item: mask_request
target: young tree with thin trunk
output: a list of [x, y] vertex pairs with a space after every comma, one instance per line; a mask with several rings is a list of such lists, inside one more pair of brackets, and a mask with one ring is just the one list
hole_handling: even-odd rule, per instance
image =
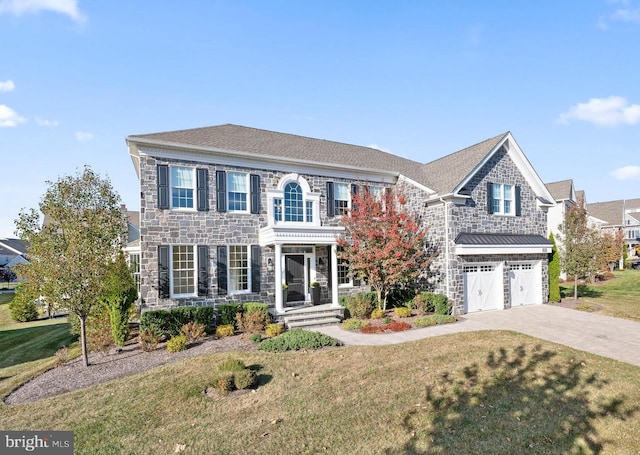
[[124, 254], [121, 250], [116, 259], [108, 264], [108, 272], [105, 280], [104, 287], [101, 297], [101, 302], [107, 308], [109, 315], [113, 340], [117, 346], [123, 347], [129, 335], [129, 314], [132, 307], [138, 296], [137, 288], [133, 276], [125, 258]]
[[574, 299], [579, 298], [577, 293], [578, 287], [577, 282], [580, 277], [589, 275], [593, 268], [594, 258], [599, 240], [600, 236], [599, 232], [595, 229], [588, 226], [586, 209], [579, 205], [577, 205], [568, 209], [565, 215], [564, 222], [561, 226], [563, 244], [560, 257], [563, 270], [568, 274], [574, 276]]
[[[126, 237], [126, 219], [120, 208], [120, 198], [107, 178], [103, 179], [87, 166], [75, 176], [60, 177], [56, 182], [47, 182], [49, 186], [39, 205], [39, 209], [22, 210], [16, 222], [18, 236], [28, 244], [30, 262], [20, 266], [20, 274], [27, 278], [26, 285], [35, 293], [44, 297], [55, 305], [77, 315], [79, 319], [82, 351], [84, 365], [89, 366], [86, 338], [86, 320], [102, 294], [108, 264], [116, 257]], [[41, 223], [41, 213], [45, 216], [44, 224]]]
[[345, 228], [345, 236], [338, 238], [338, 244], [342, 249], [338, 257], [347, 262], [352, 277], [366, 281], [377, 293], [378, 308], [385, 310], [387, 297], [392, 288], [410, 283], [418, 279], [426, 270], [431, 260], [431, 256], [427, 250], [425, 240], [427, 229], [413, 216], [406, 209], [407, 200], [402, 191], [388, 192], [381, 192], [379, 199], [365, 187], [362, 191], [354, 195], [351, 210], [342, 219], [342, 223]]

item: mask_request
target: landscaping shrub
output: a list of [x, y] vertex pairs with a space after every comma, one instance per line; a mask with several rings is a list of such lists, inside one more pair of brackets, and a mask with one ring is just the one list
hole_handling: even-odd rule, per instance
[[311, 349], [317, 349], [326, 346], [340, 346], [339, 341], [327, 335], [313, 331], [307, 331], [296, 328], [282, 334], [280, 336], [262, 341], [259, 346], [259, 349], [271, 352], [281, 352], [290, 350]]
[[141, 350], [145, 352], [150, 352], [156, 349], [160, 339], [160, 337], [154, 329], [146, 329], [148, 330], [141, 331], [139, 337]]
[[407, 330], [411, 329], [412, 325], [408, 323], [403, 321], [392, 321], [388, 324], [387, 324], [386, 328], [394, 332], [406, 331]]
[[236, 390], [241, 390], [253, 387], [257, 382], [257, 375], [255, 371], [248, 369], [242, 369], [244, 370], [234, 372], [234, 386]]
[[385, 324], [386, 324], [390, 323], [392, 319], [389, 317], [385, 317], [384, 320], [383, 320]]
[[365, 293], [359, 293], [346, 297], [344, 301], [346, 307], [349, 312], [350, 317], [355, 318], [365, 319], [369, 317], [372, 311], [376, 307], [377, 295], [375, 292], [367, 292]]
[[38, 318], [38, 310], [35, 302], [29, 295], [17, 292], [13, 300], [9, 304], [9, 308], [12, 319], [17, 322], [27, 322], [35, 320]]
[[413, 289], [407, 288], [392, 288], [387, 297], [387, 307], [396, 307], [405, 306], [407, 302], [410, 302], [415, 296], [417, 292]]
[[231, 358], [225, 360], [218, 366], [217, 370], [212, 379], [212, 387], [223, 393], [227, 393], [235, 389], [240, 390], [252, 387], [257, 383], [257, 376], [255, 371], [248, 369], [243, 361], [238, 359]]
[[268, 324], [265, 328], [265, 332], [266, 336], [270, 337], [270, 338], [278, 336], [282, 333], [284, 329], [282, 324], [278, 323], [271, 323], [273, 324]]
[[403, 318], [410, 317], [411, 315], [411, 309], [406, 307], [397, 307], [395, 308], [394, 309], [394, 313], [396, 317]]
[[441, 324], [452, 323], [457, 321], [456, 317], [452, 315], [448, 315], [436, 314], [432, 316], [435, 318], [437, 324]]
[[364, 334], [376, 334], [383, 333], [386, 329], [386, 325], [366, 325], [360, 329], [360, 332]]
[[236, 325], [239, 331], [247, 333], [254, 333], [263, 331], [268, 320], [268, 313], [266, 314], [259, 310], [254, 310], [252, 311], [243, 313], [239, 312], [236, 315]]
[[163, 310], [154, 310], [142, 313], [140, 319], [140, 331], [142, 332], [153, 331], [157, 336], [162, 337], [169, 331], [168, 317], [169, 313]]
[[341, 327], [345, 330], [358, 330], [367, 325], [369, 323], [365, 320], [354, 318], [349, 318], [351, 319], [347, 319], [342, 322]]
[[218, 367], [218, 371], [240, 371], [246, 369], [246, 364], [242, 360], [234, 358], [228, 358], [221, 363]]
[[374, 309], [371, 313], [371, 319], [381, 319], [383, 316], [384, 318], [385, 311], [381, 309]]
[[218, 337], [222, 337], [233, 336], [235, 331], [235, 328], [233, 324], [228, 324], [224, 325], [221, 325], [216, 328], [216, 336]]
[[447, 296], [443, 294], [435, 294], [432, 299], [434, 308], [434, 313], [441, 315], [448, 315], [451, 310], [451, 305], [449, 301]]
[[63, 347], [57, 350], [55, 354], [58, 367], [59, 366], [65, 364], [68, 360], [68, 349], [65, 345]]
[[186, 335], [178, 335], [171, 338], [167, 341], [167, 351], [171, 353], [179, 352], [187, 349], [188, 341]]
[[165, 339], [179, 334], [182, 327], [191, 322], [196, 322], [203, 325], [205, 331], [213, 325], [214, 319], [214, 309], [211, 307], [178, 307], [170, 310], [156, 310], [144, 312], [140, 317], [140, 330], [147, 330], [153, 329], [161, 338]]
[[189, 345], [197, 343], [203, 339], [206, 334], [205, 329], [203, 324], [193, 321], [192, 321], [182, 326], [180, 330], [180, 334], [185, 336]]
[[226, 304], [221, 304], [216, 307], [219, 316], [221, 325], [228, 325], [233, 324], [235, 327], [236, 318], [236, 314], [242, 310], [242, 306], [240, 304], [228, 303]]
[[413, 298], [411, 305], [419, 314], [423, 314], [430, 313], [434, 312], [433, 301], [432, 301], [435, 294], [430, 292], [421, 292]]
[[250, 336], [250, 340], [255, 343], [258, 343], [262, 341], [262, 335], [259, 333], [254, 333]]
[[234, 373], [231, 371], [219, 371], [214, 374], [212, 381], [212, 387], [222, 393], [227, 393], [233, 390], [234, 384]]
[[419, 327], [424, 327], [431, 326], [439, 324], [444, 324], [449, 323], [456, 322], [456, 317], [452, 315], [447, 315], [436, 314], [426, 317], [418, 318], [413, 321], [414, 326]]
[[215, 311], [213, 307], [209, 306], [203, 306], [199, 307], [192, 307], [192, 321], [203, 325], [205, 332], [208, 332], [215, 324]]
[[266, 318], [270, 317], [267, 304], [262, 303], [258, 302], [247, 302], [242, 305], [243, 312], [246, 314], [256, 312], [260, 312], [264, 314]]

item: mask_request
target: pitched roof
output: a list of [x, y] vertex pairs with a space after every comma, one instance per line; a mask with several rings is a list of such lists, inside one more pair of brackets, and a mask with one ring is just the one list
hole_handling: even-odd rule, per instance
[[12, 239], [7, 238], [3, 239], [0, 239], [0, 246], [14, 254], [26, 256], [27, 254], [27, 250], [28, 244], [19, 239], [11, 238]]
[[572, 200], [572, 195], [573, 181], [570, 179], [566, 180], [548, 183], [545, 184], [547, 188], [553, 197], [555, 201]]
[[543, 246], [552, 245], [552, 242], [543, 236], [531, 234], [506, 234], [484, 233], [459, 233], [455, 240], [455, 244], [460, 245], [545, 245]]
[[629, 210], [636, 211], [640, 210], [640, 198], [636, 198], [634, 199], [628, 199], [624, 201], [625, 203], [625, 210]]
[[614, 201], [591, 203], [587, 204], [587, 211], [589, 215], [606, 222], [606, 225], [611, 226], [618, 226], [623, 224], [623, 200], [618, 200]]
[[139, 229], [140, 223], [140, 212], [138, 211], [129, 211], [129, 209], [126, 213], [128, 223], [135, 227], [137, 229]]
[[422, 183], [423, 177], [421, 170], [423, 164], [373, 148], [347, 144], [322, 139], [318, 139], [230, 124], [182, 130], [129, 136], [128, 140], [178, 146], [188, 146], [219, 151], [228, 151], [245, 152], [266, 157], [276, 157], [316, 163], [329, 163], [357, 168], [366, 168], [401, 173]]
[[460, 183], [469, 175], [478, 164], [508, 133], [504, 133], [431, 162], [423, 166], [423, 170], [428, 186], [442, 194], [451, 193], [456, 187]]

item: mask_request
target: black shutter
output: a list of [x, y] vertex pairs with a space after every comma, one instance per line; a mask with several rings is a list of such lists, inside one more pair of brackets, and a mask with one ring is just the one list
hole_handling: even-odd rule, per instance
[[217, 246], [217, 275], [218, 295], [227, 295], [227, 246]]
[[515, 215], [517, 216], [521, 216], [521, 188], [518, 184], [515, 187]]
[[166, 245], [162, 246], [158, 246], [158, 298], [170, 298], [170, 286], [169, 271], [170, 257], [169, 259], [170, 251], [170, 247]]
[[197, 184], [197, 211], [209, 211], [208, 188], [208, 169], [204, 168], [196, 168]]
[[358, 193], [358, 185], [355, 184], [351, 184], [351, 204], [352, 210], [356, 210], [356, 204], [355, 200]]
[[252, 214], [260, 214], [260, 175], [252, 174], [250, 176], [250, 210]]
[[361, 280], [357, 278], [354, 275], [353, 280], [353, 286], [357, 287], [361, 285]]
[[255, 293], [260, 292], [261, 276], [261, 249], [259, 245], [251, 245], [251, 291]]
[[332, 275], [333, 277], [332, 268], [332, 262], [331, 245], [327, 246], [327, 268], [328, 274], [327, 272], [328, 280], [328, 288], [331, 289], [332, 287]]
[[392, 189], [389, 187], [385, 187], [384, 190], [384, 202], [383, 202], [385, 210], [388, 212], [391, 210], [393, 201], [392, 200]]
[[487, 184], [487, 210], [489, 214], [493, 214], [493, 196], [492, 198], [493, 190], [493, 183], [489, 182]]
[[216, 204], [216, 210], [219, 212], [226, 212], [226, 208], [227, 204], [226, 199], [226, 175], [225, 171], [216, 171], [216, 195], [217, 199]]
[[197, 247], [198, 265], [198, 296], [204, 297], [208, 296], [209, 292], [209, 247], [205, 245], [200, 245]]
[[158, 209], [169, 209], [169, 169], [168, 165], [163, 165], [159, 164], [157, 167], [157, 179], [158, 201]]
[[327, 182], [326, 186], [327, 196], [326, 194], [327, 204], [327, 216], [330, 217], [334, 217], [335, 215], [334, 194], [334, 186], [333, 182]]

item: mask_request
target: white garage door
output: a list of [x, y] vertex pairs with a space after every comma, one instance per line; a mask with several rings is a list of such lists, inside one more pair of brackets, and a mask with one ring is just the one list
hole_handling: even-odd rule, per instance
[[509, 290], [511, 307], [532, 304], [538, 304], [542, 303], [542, 299], [541, 295], [542, 291], [540, 272], [539, 267], [534, 263], [528, 262], [526, 263], [514, 263], [508, 265], [509, 271]]
[[494, 264], [489, 264], [485, 265], [465, 265], [463, 270], [464, 272], [464, 281], [465, 313], [498, 309], [503, 309], [504, 303], [502, 269]]

